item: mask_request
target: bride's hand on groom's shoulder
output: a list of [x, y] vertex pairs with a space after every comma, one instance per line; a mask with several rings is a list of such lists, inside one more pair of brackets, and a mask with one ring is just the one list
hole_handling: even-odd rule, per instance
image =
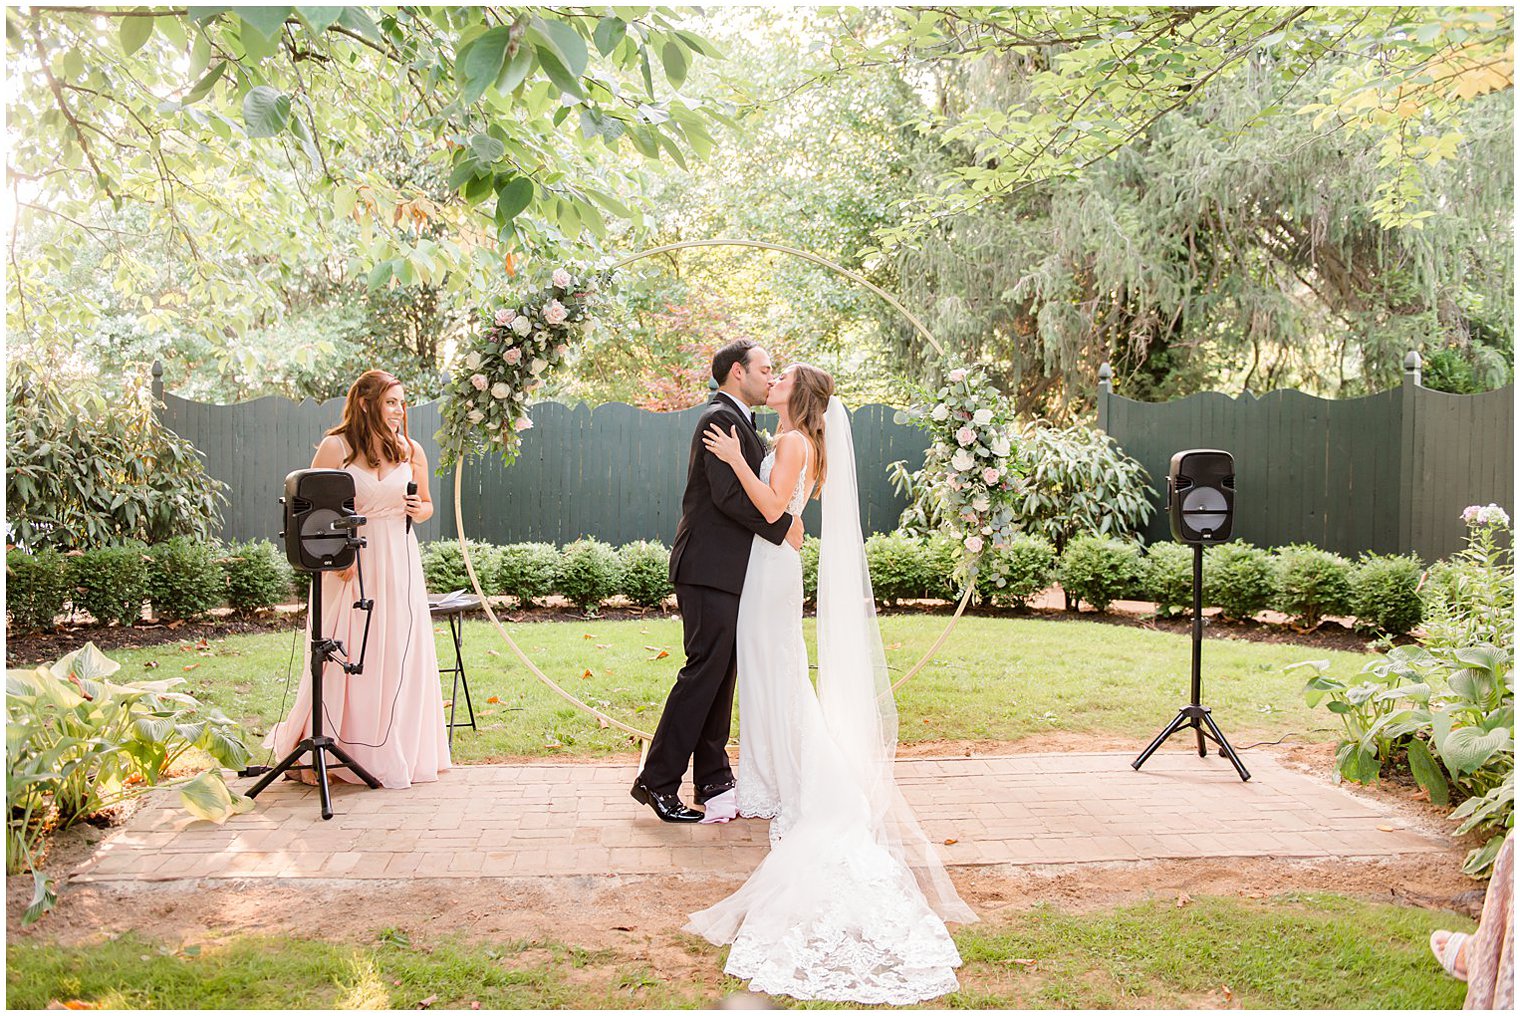
[[702, 437], [707, 449], [723, 462], [733, 465], [742, 460], [743, 456], [736, 425], [727, 434], [716, 424], [711, 424]]

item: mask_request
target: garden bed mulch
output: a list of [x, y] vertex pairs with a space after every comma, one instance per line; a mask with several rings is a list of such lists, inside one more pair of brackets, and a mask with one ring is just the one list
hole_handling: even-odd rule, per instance
[[[238, 635], [285, 631], [304, 624], [305, 611], [302, 605], [290, 604], [249, 617], [238, 617], [223, 609], [205, 620], [116, 626], [70, 623], [52, 632], [7, 637], [6, 665], [16, 667], [49, 663], [91, 641], [103, 652], [189, 642], [210, 641]], [[1265, 642], [1360, 653], [1372, 649], [1375, 639], [1355, 630], [1350, 619], [1326, 618], [1314, 629], [1296, 629], [1280, 615], [1264, 612], [1254, 619], [1226, 621], [1213, 609], [1205, 611], [1205, 638]], [[1136, 601], [1117, 601], [1103, 614], [1087, 607], [1074, 612], [1063, 609], [1060, 591], [1053, 587], [1024, 610], [984, 607], [968, 607], [967, 616], [1035, 619], [1053, 621], [1091, 621], [1187, 635], [1192, 631], [1190, 617], [1156, 617], [1153, 604]], [[496, 605], [498, 618], [512, 623], [583, 622], [589, 618], [616, 621], [677, 616], [673, 607], [643, 608], [616, 601], [591, 616], [559, 597], [550, 597], [546, 603], [525, 609]], [[884, 614], [952, 615], [955, 605], [941, 601], [910, 601], [882, 609]], [[1398, 644], [1414, 643], [1412, 635], [1393, 639]], [[471, 615], [483, 619], [485, 611], [478, 609]]]

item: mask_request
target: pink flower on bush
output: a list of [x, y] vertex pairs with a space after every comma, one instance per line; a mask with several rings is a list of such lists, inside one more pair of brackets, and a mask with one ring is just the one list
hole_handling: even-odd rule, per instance
[[515, 365], [521, 361], [523, 353], [520, 347], [515, 346], [506, 350], [503, 355], [503, 359], [510, 365]]
[[968, 375], [968, 370], [958, 368], [949, 372], [948, 378], [953, 383], [958, 383], [964, 381]]
[[494, 317], [494, 323], [498, 326], [508, 326], [514, 317], [513, 311], [504, 308], [496, 311]]
[[543, 309], [542, 314], [544, 321], [551, 325], [561, 324], [568, 318], [568, 310], [557, 300], [551, 300]]
[[965, 547], [972, 553], [980, 553], [983, 548], [983, 541], [981, 536], [973, 535], [966, 538], [964, 542]]
[[994, 467], [987, 467], [983, 472], [983, 479], [988, 485], [996, 483], [1000, 476], [1000, 471]]
[[976, 433], [972, 428], [962, 426], [956, 433], [956, 438], [959, 444], [964, 447], [973, 443], [976, 438]]
[[489, 384], [488, 378], [484, 374], [476, 373], [470, 377], [470, 382], [476, 390], [484, 391]]

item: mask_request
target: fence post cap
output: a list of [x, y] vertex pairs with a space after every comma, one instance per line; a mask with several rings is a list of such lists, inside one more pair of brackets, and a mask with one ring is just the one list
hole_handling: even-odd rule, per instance
[[1422, 359], [1417, 350], [1410, 350], [1406, 355], [1403, 362], [1403, 367], [1405, 371], [1413, 372], [1419, 370], [1422, 365]]
[[161, 379], [164, 374], [164, 367], [161, 359], [154, 359], [151, 369], [152, 377], [156, 379]]
[[1098, 377], [1100, 381], [1107, 381], [1111, 380], [1113, 373], [1111, 366], [1106, 360], [1100, 364], [1098, 371]]
[[709, 378], [707, 386], [709, 392], [717, 392], [719, 389], [719, 384], [715, 378]]

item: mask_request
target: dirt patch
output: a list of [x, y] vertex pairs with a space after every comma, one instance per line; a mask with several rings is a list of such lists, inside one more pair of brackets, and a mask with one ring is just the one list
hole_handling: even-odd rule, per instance
[[33, 666], [52, 662], [90, 642], [107, 655], [116, 650], [141, 648], [185, 642], [214, 641], [233, 636], [290, 630], [305, 625], [305, 609], [292, 606], [280, 608], [251, 617], [236, 617], [225, 611], [200, 621], [160, 623], [143, 623], [131, 626], [69, 625], [52, 632], [7, 637], [6, 643], [6, 663], [8, 667]]

